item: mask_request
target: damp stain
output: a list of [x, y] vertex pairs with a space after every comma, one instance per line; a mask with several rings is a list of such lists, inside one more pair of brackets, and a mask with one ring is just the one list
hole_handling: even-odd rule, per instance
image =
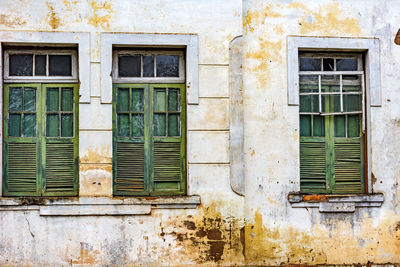
[[49, 8], [49, 12], [47, 13], [46, 20], [48, 24], [49, 24], [52, 29], [57, 29], [60, 25], [60, 19], [56, 12], [55, 13], [54, 6], [48, 2], [46, 2], [47, 7]]
[[97, 28], [102, 28], [103, 30], [107, 30], [110, 28], [110, 24], [111, 16], [114, 12], [112, 8], [112, 2], [110, 1], [104, 1], [100, 2], [96, 1], [91, 1], [89, 2], [90, 8], [90, 16], [88, 16], [88, 23], [93, 26]]

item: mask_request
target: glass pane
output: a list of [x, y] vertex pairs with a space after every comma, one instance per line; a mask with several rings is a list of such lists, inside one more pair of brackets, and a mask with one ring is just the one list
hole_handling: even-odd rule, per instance
[[154, 57], [152, 56], [143, 56], [143, 77], [154, 77]]
[[324, 121], [324, 117], [322, 116], [317, 115], [313, 115], [313, 136], [325, 136], [324, 131], [325, 125]]
[[311, 96], [305, 95], [307, 96], [300, 96], [300, 112], [311, 112]]
[[71, 59], [71, 55], [49, 55], [49, 75], [52, 76], [70, 76], [72, 75], [72, 71], [71, 66], [72, 66]]
[[165, 89], [156, 89], [154, 93], [154, 111], [166, 111], [166, 93]]
[[323, 61], [323, 71], [334, 71], [334, 59], [332, 58], [324, 58]]
[[9, 75], [12, 76], [32, 76], [33, 72], [33, 55], [31, 54], [22, 54], [20, 55], [10, 55], [9, 58]]
[[129, 115], [127, 114], [118, 114], [117, 119], [117, 130], [118, 136], [129, 136], [130, 134], [129, 119]]
[[344, 107], [344, 111], [349, 111], [347, 112], [354, 111], [360, 111], [362, 110], [362, 106], [361, 95], [344, 95], [343, 98]]
[[129, 89], [118, 89], [117, 94], [117, 111], [129, 111]]
[[313, 95], [312, 97], [311, 95], [312, 105], [312, 110], [310, 111], [314, 112], [318, 112], [319, 114], [319, 96], [317, 95]]
[[179, 111], [179, 89], [169, 89], [168, 92], [168, 110], [171, 111]]
[[345, 117], [344, 115], [340, 115], [338, 116], [334, 116], [334, 136], [337, 137], [345, 137]]
[[73, 135], [73, 115], [71, 114], [62, 114], [61, 117], [61, 136], [64, 137], [72, 137]]
[[180, 136], [179, 125], [179, 115], [177, 114], [169, 114], [168, 117], [168, 136]]
[[300, 115], [300, 136], [311, 136], [311, 115]]
[[340, 92], [340, 75], [322, 75], [321, 78], [321, 92]]
[[47, 100], [46, 98], [47, 111], [59, 111], [59, 89], [57, 88], [48, 88], [47, 91]]
[[35, 89], [31, 88], [25, 88], [24, 91], [24, 111], [36, 111], [36, 93]]
[[322, 95], [322, 112], [324, 113], [341, 112], [340, 107], [340, 95]]
[[22, 136], [21, 135], [21, 114], [10, 114], [9, 117], [9, 136], [18, 137]]
[[64, 111], [72, 111], [73, 109], [73, 89], [71, 88], [62, 88], [61, 94], [61, 110]]
[[341, 59], [337, 59], [336, 62], [336, 70], [339, 71], [357, 71], [357, 68], [358, 64], [357, 59], [353, 58], [345, 58]]
[[132, 103], [131, 110], [134, 112], [143, 112], [144, 104], [144, 98], [143, 89], [132, 89]]
[[359, 137], [360, 135], [360, 115], [348, 115], [348, 137]]
[[141, 77], [141, 56], [139, 55], [136, 55], [132, 56], [119, 56], [118, 59], [118, 76], [121, 77]]
[[142, 137], [144, 133], [144, 128], [143, 115], [141, 114], [134, 114], [136, 115], [132, 115], [132, 136], [137, 137]]
[[318, 79], [318, 75], [300, 75], [299, 79], [300, 85], [300, 92], [318, 92], [319, 87], [318, 86], [319, 81]]
[[21, 111], [22, 109], [22, 89], [20, 88], [10, 88], [9, 97], [9, 110], [12, 111]]
[[35, 75], [38, 76], [46, 76], [46, 55], [35, 55]]
[[49, 137], [58, 137], [59, 135], [59, 115], [57, 114], [49, 114], [51, 115], [47, 115], [46, 132], [47, 133], [46, 136]]
[[158, 55], [156, 58], [157, 77], [179, 77], [179, 57], [175, 55]]
[[166, 118], [165, 114], [154, 114], [154, 135], [157, 136], [165, 136], [166, 134]]
[[342, 76], [343, 84], [343, 91], [345, 92], [349, 92], [353, 91], [358, 92], [362, 91], [361, 80], [361, 75], [344, 75]]
[[23, 125], [24, 136], [27, 137], [33, 137], [37, 134], [35, 134], [36, 130], [36, 115], [34, 114], [24, 114]]
[[319, 58], [305, 58], [301, 57], [300, 60], [300, 71], [321, 71], [321, 59]]

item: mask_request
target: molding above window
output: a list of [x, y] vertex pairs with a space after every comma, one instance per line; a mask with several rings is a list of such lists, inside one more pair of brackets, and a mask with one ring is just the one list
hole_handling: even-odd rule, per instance
[[186, 66], [185, 70], [186, 74], [187, 104], [198, 104], [198, 98], [199, 94], [198, 89], [198, 36], [193, 34], [126, 34], [120, 33], [116, 34], [112, 33], [101, 33], [101, 99], [102, 103], [112, 103], [112, 64], [113, 46], [128, 48], [130, 47], [151, 48], [186, 48], [186, 56], [185, 60]]
[[370, 100], [370, 106], [381, 106], [381, 92], [380, 69], [380, 56], [379, 39], [369, 38], [344, 38], [322, 37], [289, 36], [288, 36], [288, 66], [287, 70], [288, 84], [288, 105], [299, 105], [299, 51], [305, 51], [309, 50], [315, 52], [321, 51], [322, 52], [333, 51], [342, 52], [340, 51], [361, 52], [365, 52], [365, 58], [366, 84], [366, 90]]
[[[78, 45], [78, 63], [80, 87], [79, 91], [81, 96], [79, 102], [82, 103], [90, 103], [90, 33], [80, 32], [42, 32], [20, 31], [0, 31], [0, 45], [35, 45], [48, 47], [62, 45]], [[3, 61], [1, 58], [0, 67], [2, 68]], [[1, 55], [2, 54], [1, 47], [0, 48]]]

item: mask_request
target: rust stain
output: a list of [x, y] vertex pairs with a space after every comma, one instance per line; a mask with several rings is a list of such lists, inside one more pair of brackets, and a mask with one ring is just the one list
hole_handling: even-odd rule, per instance
[[110, 1], [96, 2], [98, 1], [92, 1], [89, 3], [90, 5], [92, 15], [88, 18], [88, 23], [95, 27], [100, 27], [105, 30], [108, 30], [110, 26], [109, 22], [111, 18], [111, 14], [114, 12], [112, 8], [112, 2]]
[[346, 17], [346, 11], [340, 7], [339, 3], [335, 2], [319, 7], [317, 10], [311, 9], [302, 3], [298, 2], [293, 2], [287, 7], [301, 10], [305, 13], [299, 21], [300, 31], [301, 34], [316, 33], [326, 35], [347, 34], [359, 36], [362, 31], [358, 21], [356, 18]]
[[79, 167], [79, 171], [82, 172], [93, 171], [93, 170], [109, 172], [110, 174], [112, 171], [112, 165], [110, 164], [101, 165], [93, 164], [80, 164]]
[[183, 253], [193, 261], [198, 264], [211, 263], [237, 264], [244, 261], [242, 241], [241, 240], [241, 227], [239, 219], [222, 217], [220, 212], [216, 211], [216, 204], [214, 203], [210, 206], [202, 209], [202, 213], [196, 216], [188, 215], [183, 221], [179, 218], [165, 222], [162, 226], [160, 236], [165, 241], [166, 236], [173, 236], [180, 246], [184, 248]]
[[255, 150], [253, 149], [251, 153], [251, 157], [253, 157], [255, 154]]
[[303, 201], [316, 202], [327, 201], [327, 196], [325, 195], [304, 195], [303, 197]]
[[54, 8], [50, 3], [46, 2], [46, 4], [49, 9], [49, 11], [46, 17], [47, 24], [48, 23], [51, 27], [53, 29], [57, 29], [60, 25], [60, 19], [54, 10]]
[[267, 199], [270, 204], [277, 205], [277, 206], [281, 204], [279, 202], [275, 200], [270, 198], [269, 196]]
[[0, 14], [0, 24], [8, 27], [12, 27], [17, 26], [26, 25], [27, 22], [21, 17], [11, 16], [13, 15], [7, 14]]

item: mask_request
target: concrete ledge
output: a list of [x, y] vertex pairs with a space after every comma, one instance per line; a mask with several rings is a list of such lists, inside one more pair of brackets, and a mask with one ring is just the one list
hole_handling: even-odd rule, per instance
[[157, 197], [116, 197], [112, 198], [104, 197], [83, 197], [61, 198], [18, 197], [12, 198], [0, 198], [0, 211], [17, 211], [38, 210], [41, 216], [82, 216], [117, 215], [143, 215], [150, 214], [152, 209], [196, 209], [201, 202], [200, 196], [195, 195], [191, 196]]
[[362, 195], [309, 195], [297, 193], [293, 193], [288, 195], [288, 200], [293, 208], [318, 208], [320, 212], [354, 212], [355, 208], [359, 208], [380, 207], [384, 200], [384, 195], [381, 193]]

